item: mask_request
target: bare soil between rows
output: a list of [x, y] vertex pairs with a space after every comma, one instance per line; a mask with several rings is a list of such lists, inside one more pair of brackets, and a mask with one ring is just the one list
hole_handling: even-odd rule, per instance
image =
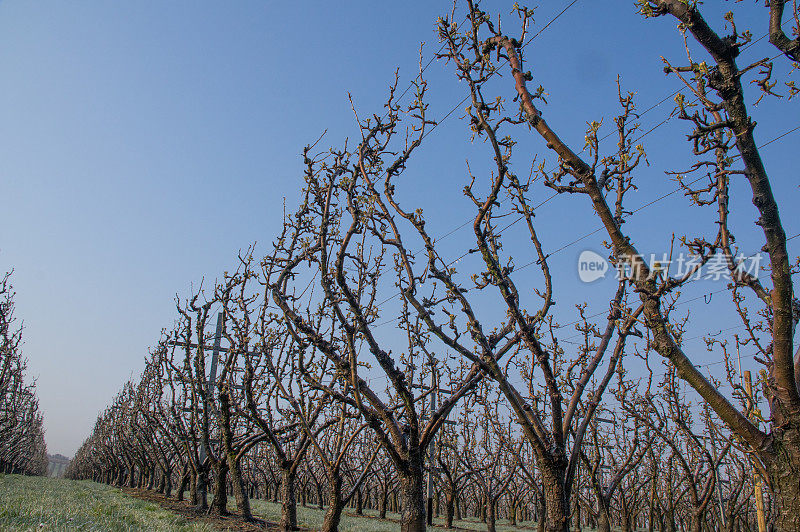
[[[257, 518], [253, 521], [248, 521], [236, 514], [232, 513], [226, 516], [221, 516], [210, 514], [193, 506], [187, 501], [179, 501], [173, 498], [167, 498], [162, 494], [144, 489], [122, 487], [121, 490], [127, 495], [158, 504], [163, 508], [190, 520], [204, 523], [223, 531], [254, 532], [272, 531], [279, 530], [279, 523]], [[381, 519], [377, 516], [365, 515], [358, 515], [354, 512], [345, 511], [344, 514], [356, 517], [394, 522], [400, 525], [400, 520], [389, 518]], [[463, 530], [473, 532], [469, 529], [454, 526], [452, 530]], [[298, 527], [297, 531], [313, 531], [313, 529]], [[430, 528], [444, 528], [442, 524], [435, 524]]]
[[162, 507], [189, 520], [204, 523], [224, 531], [253, 532], [262, 532], [266, 530], [277, 530], [280, 524], [260, 519], [256, 519], [252, 522], [244, 519], [239, 515], [232, 513], [226, 516], [221, 516], [210, 514], [193, 506], [189, 502], [168, 498], [161, 494], [144, 489], [134, 488], [121, 488], [125, 494], [144, 500], [157, 503]]

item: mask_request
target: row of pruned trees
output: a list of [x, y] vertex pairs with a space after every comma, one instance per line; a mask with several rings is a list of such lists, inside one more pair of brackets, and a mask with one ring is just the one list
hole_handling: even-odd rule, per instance
[[22, 328], [16, 324], [14, 313], [14, 292], [11, 282], [11, 273], [6, 273], [0, 280], [0, 472], [34, 475], [43, 475], [47, 474], [48, 458], [44, 435], [43, 421], [35, 391], [35, 385], [25, 382], [26, 361], [22, 354]]
[[[370, 508], [381, 518], [404, 511], [402, 477], [389, 453], [377, 444], [377, 437], [350, 407], [319, 397], [313, 397], [288, 374], [274, 387], [272, 372], [258, 372], [259, 378], [248, 379], [246, 366], [231, 365], [245, 376], [217, 382], [211, 401], [199, 400], [213, 413], [205, 430], [199, 406], [191, 399], [190, 379], [162, 373], [155, 387], [153, 379], [160, 371], [152, 364], [169, 364], [170, 353], [151, 357], [140, 380], [128, 383], [98, 420], [94, 430], [69, 467], [68, 476], [154, 490], [220, 514], [228, 513], [227, 498], [233, 496], [240, 511], [248, 516], [251, 499], [266, 499], [282, 504], [282, 529], [295, 528], [298, 505], [326, 508], [324, 530], [336, 530], [343, 510], [359, 514]], [[573, 525], [608, 530], [615, 526], [624, 530], [756, 530], [757, 517], [754, 496], [756, 475], [747, 452], [720, 425], [709, 409], [694, 411], [682, 401], [680, 385], [673, 370], [663, 377], [656, 393], [635, 390], [619, 368], [612, 386], [614, 410], [601, 409], [587, 429], [572, 490], [569, 517]], [[440, 430], [422, 472], [431, 475], [430, 512], [450, 527], [455, 519], [474, 518], [482, 520], [491, 532], [500, 518], [510, 522], [537, 521], [543, 531], [547, 521], [546, 486], [531, 446], [496, 391], [484, 381], [465, 397]], [[274, 389], [263, 397], [265, 426], [261, 427], [249, 410], [246, 386]], [[428, 396], [447, 396], [451, 390], [436, 386]], [[765, 513], [774, 516], [771, 498], [766, 499]], [[428, 406], [420, 408], [423, 419], [429, 413]]]
[[[269, 251], [258, 257], [250, 248], [216, 285], [177, 302], [177, 321], [150, 353], [142, 379], [127, 384], [72, 462], [71, 475], [191, 493], [192, 502], [224, 514], [229, 489], [246, 518], [252, 494], [277, 497], [283, 505], [282, 529], [296, 527], [296, 501], [310, 485], [327, 504], [326, 530], [335, 530], [344, 506], [393, 497], [405, 531], [426, 527], [426, 467], [436, 473], [427, 513], [442, 499], [446, 510], [479, 511], [490, 522], [509, 508], [527, 508], [547, 530], [562, 531], [586, 519], [607, 530], [611, 523], [701, 529], [709, 523], [734, 527], [753, 522], [752, 508], [746, 504], [761, 478], [767, 491], [766, 513], [781, 530], [800, 529], [800, 423], [799, 366], [793, 359], [797, 305], [786, 236], [748, 112], [743, 77], [769, 95], [776, 95], [777, 57], [797, 61], [799, 43], [783, 34], [785, 1], [768, 2], [769, 37], [780, 55], [738, 67], [739, 54], [754, 39], [727, 15], [731, 33], [715, 33], [693, 2], [665, 0], [637, 3], [644, 17], [676, 17], [685, 38], [688, 66], [665, 66], [686, 85], [674, 113], [690, 126], [689, 172], [677, 173], [679, 185], [704, 220], [713, 213], [709, 234], [702, 229], [671, 244], [694, 257], [689, 271], [671, 272], [670, 261], [647, 260], [648, 230], [636, 231], [629, 202], [646, 159], [633, 94], [619, 89], [612, 145], [604, 144], [599, 121], [589, 121], [582, 151], [568, 145], [538, 110], [545, 89], [529, 90], [524, 48], [532, 38], [533, 12], [515, 4], [518, 34], [514, 37], [470, 0], [462, 24], [452, 15], [439, 19], [440, 52], [468, 90], [466, 114], [479, 157], [467, 165], [471, 236], [454, 252], [431, 232], [419, 203], [403, 184], [418, 150], [437, 124], [429, 112], [423, 68], [410, 86], [413, 102], [401, 104], [395, 81], [382, 114], [356, 115], [360, 141], [324, 150], [315, 144], [303, 150], [303, 185], [298, 209], [288, 213]], [[600, 221], [610, 260], [621, 274], [597, 315], [578, 305], [574, 322], [561, 325], [552, 312], [561, 278], [543, 242], [535, 197], [543, 188], [551, 190], [571, 210], [585, 209]], [[721, 260], [730, 282], [733, 316], [747, 332], [728, 343], [710, 339], [707, 346], [726, 363], [728, 392], [698, 369], [696, 354], [686, 347], [687, 315], [679, 311], [680, 295], [711, 260]], [[734, 212], [732, 179], [747, 181], [771, 279], [742, 267], [734, 234], [750, 216]], [[551, 171], [542, 163], [525, 178], [514, 171], [529, 148], [532, 131], [559, 160]], [[765, 366], [756, 392], [745, 389], [734, 373], [730, 357], [743, 351]], [[694, 408], [679, 390], [682, 382], [703, 398]], [[769, 415], [758, 416], [754, 393], [768, 397]], [[603, 410], [619, 414], [612, 428], [600, 427]], [[659, 356], [668, 368], [663, 380], [650, 370]], [[503, 71], [511, 73], [514, 83], [496, 84]], [[629, 380], [624, 369], [634, 367], [639, 378]], [[511, 92], [519, 105], [508, 105], [503, 95]], [[519, 255], [534, 259], [520, 266]]]

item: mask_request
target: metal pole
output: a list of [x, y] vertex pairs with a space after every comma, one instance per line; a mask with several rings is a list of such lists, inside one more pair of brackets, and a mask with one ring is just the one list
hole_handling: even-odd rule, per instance
[[[766, 532], [766, 522], [764, 508], [761, 476], [753, 466], [754, 488], [754, 494], [759, 532]], [[754, 396], [752, 391], [751, 372], [745, 370], [744, 375], [745, 392], [746, 391], [751, 420], [758, 425], [757, 406], [755, 405]]]
[[[219, 311], [217, 319], [211, 362], [210, 374], [206, 386], [206, 391], [207, 403], [209, 406], [212, 399], [212, 395], [214, 391], [218, 364], [219, 354], [221, 350], [221, 341], [223, 322], [223, 313]], [[204, 443], [200, 449], [200, 460], [201, 464], [204, 462], [207, 454], [208, 454]], [[202, 339], [197, 340], [201, 341]], [[208, 416], [208, 408], [207, 413]]]
[[207, 391], [210, 397], [215, 385], [219, 355], [221, 346], [221, 340], [223, 324], [223, 313], [219, 311], [217, 319], [212, 356], [210, 374]]
[[582, 530], [581, 524], [580, 499], [580, 461], [578, 461], [575, 470], [574, 486], [575, 486], [574, 502], [575, 506], [574, 505], [575, 510], [573, 514], [575, 521], [573, 524], [575, 532], [581, 532]]

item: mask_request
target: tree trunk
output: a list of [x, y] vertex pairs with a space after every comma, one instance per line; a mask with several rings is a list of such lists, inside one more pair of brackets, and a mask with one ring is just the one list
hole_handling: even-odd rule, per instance
[[214, 514], [223, 516], [228, 515], [227, 506], [227, 482], [228, 466], [227, 461], [223, 459], [218, 462], [214, 467], [214, 494], [210, 511]]
[[486, 497], [486, 516], [487, 532], [496, 532], [496, 504], [494, 500], [490, 497]]
[[192, 471], [191, 470], [189, 478], [190, 501], [193, 506], [197, 506], [199, 502], [198, 483], [198, 476], [196, 472]]
[[537, 532], [544, 532], [547, 513], [546, 508], [546, 501], [544, 495], [544, 491], [542, 491], [537, 494], [538, 503], [537, 512]]
[[454, 506], [455, 500], [455, 496], [451, 490], [446, 490], [445, 509], [445, 516], [446, 528], [451, 529], [453, 526]]
[[164, 493], [167, 498], [171, 497], [172, 493], [173, 486], [172, 479], [172, 470], [168, 470], [165, 474], [165, 480]]
[[[699, 512], [692, 509], [690, 512], [690, 532], [702, 532], [703, 513]], [[623, 522], [625, 521], [625, 517], [623, 514]]]
[[340, 476], [336, 475], [334, 479], [329, 481], [329, 486], [328, 507], [325, 514], [321, 532], [337, 532], [344, 506], [341, 493], [341, 487], [342, 481]]
[[360, 516], [363, 515], [363, 496], [362, 489], [358, 487], [356, 494], [356, 510], [355, 514]]
[[199, 509], [204, 510], [208, 509], [208, 471], [206, 465], [201, 465], [198, 471], [196, 479], [196, 487], [198, 500], [196, 504]]
[[670, 498], [670, 502], [666, 517], [666, 523], [665, 527], [668, 532], [676, 532], [677, 529], [675, 519], [675, 510], [674, 501]]
[[621, 524], [620, 528], [621, 532], [633, 532], [632, 522], [633, 520], [629, 517], [631, 516], [622, 516], [621, 519]]
[[389, 496], [388, 485], [387, 488], [381, 491], [381, 498], [379, 502], [379, 515], [380, 519], [386, 519], [387, 508], [389, 500]]
[[791, 429], [785, 430], [778, 429], [774, 431], [775, 438], [773, 443], [776, 457], [768, 466], [768, 473], [773, 487], [772, 495], [777, 514], [775, 518], [776, 530], [800, 530], [800, 429]]
[[230, 473], [233, 489], [233, 493], [236, 503], [238, 511], [245, 520], [249, 521], [253, 520], [249, 499], [242, 477], [240, 461], [236, 460], [234, 453], [229, 453], [228, 460], [230, 464]]
[[278, 483], [274, 485], [274, 489], [271, 491], [272, 495], [272, 502], [275, 503], [279, 502], [280, 491], [281, 489], [281, 484]]
[[598, 532], [611, 532], [611, 521], [610, 510], [608, 502], [601, 494], [597, 498], [598, 505], [597, 528]]
[[540, 467], [545, 501], [545, 532], [569, 532], [569, 513], [568, 494], [565, 490], [565, 468], [561, 468], [551, 464], [541, 463]]
[[297, 514], [295, 490], [295, 481], [296, 473], [289, 467], [282, 470], [281, 495], [281, 515], [280, 530], [283, 532], [289, 532], [297, 529]]
[[409, 465], [409, 471], [400, 474], [401, 522], [401, 532], [422, 532], [426, 530], [426, 523], [425, 500], [424, 496], [422, 463], [421, 458], [416, 460], [412, 459]]
[[317, 493], [317, 505], [319, 509], [323, 509], [324, 505], [324, 499], [322, 487], [321, 483], [317, 482], [315, 482], [315, 486]]

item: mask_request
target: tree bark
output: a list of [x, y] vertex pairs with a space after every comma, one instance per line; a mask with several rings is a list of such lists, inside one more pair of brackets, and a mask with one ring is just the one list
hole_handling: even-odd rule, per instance
[[341, 491], [341, 486], [342, 482], [341, 478], [337, 474], [336, 478], [329, 482], [329, 486], [328, 507], [325, 514], [321, 532], [337, 532], [344, 506]]
[[543, 486], [545, 505], [545, 525], [544, 530], [547, 532], [569, 532], [569, 507], [567, 493], [565, 489], [565, 470], [556, 466], [551, 464], [541, 463], [540, 468]]
[[490, 497], [486, 497], [486, 516], [487, 532], [496, 532], [496, 502]]
[[774, 438], [773, 443], [775, 459], [766, 465], [772, 486], [772, 495], [777, 514], [775, 518], [776, 530], [800, 530], [800, 429], [793, 429], [783, 430], [778, 428], [773, 433]]
[[226, 460], [220, 460], [214, 467], [214, 494], [210, 511], [214, 514], [223, 516], [228, 515], [227, 506], [227, 490], [226, 492], [227, 483], [228, 465]]
[[387, 508], [389, 500], [389, 491], [386, 489], [384, 489], [381, 494], [380, 504], [379, 511], [379, 515], [380, 519], [386, 519]]
[[180, 483], [177, 490], [176, 499], [183, 502], [185, 496], [185, 492], [188, 486], [189, 482], [189, 475], [188, 466], [183, 469], [181, 477]]
[[611, 530], [610, 515], [608, 506], [604, 502], [600, 502], [601, 497], [598, 497], [598, 503], [600, 507], [598, 510], [597, 527], [597, 532], [610, 532]]
[[545, 532], [545, 525], [547, 513], [546, 508], [546, 502], [543, 490], [537, 493], [537, 532]]
[[162, 471], [162, 473], [159, 478], [158, 485], [156, 489], [157, 493], [163, 494], [165, 493], [167, 476], [166, 472]]
[[192, 471], [189, 475], [189, 485], [190, 499], [190, 503], [194, 506], [198, 505], [199, 498], [198, 497], [198, 477], [196, 472]]
[[281, 495], [281, 515], [280, 530], [284, 532], [289, 532], [297, 529], [297, 514], [295, 490], [295, 485], [296, 473], [289, 467], [282, 470]]
[[324, 497], [321, 483], [315, 481], [315, 487], [317, 494], [317, 503], [318, 509], [323, 509], [324, 505]]
[[228, 460], [230, 464], [230, 473], [234, 496], [238, 510], [242, 517], [248, 521], [252, 521], [253, 519], [248, 495], [243, 482], [240, 461], [236, 459], [234, 453], [229, 453]]
[[455, 501], [455, 497], [452, 491], [447, 490], [446, 494], [445, 505], [445, 516], [446, 528], [451, 529], [453, 526], [453, 521]]
[[164, 491], [165, 497], [170, 498], [172, 494], [173, 485], [172, 480], [172, 470], [165, 471], [165, 482]]
[[[407, 472], [401, 473], [400, 478], [401, 516], [401, 532], [424, 532], [426, 529], [426, 518], [422, 468], [421, 458], [417, 460], [410, 460], [411, 466]], [[416, 461], [417, 467], [412, 467]]]
[[356, 494], [356, 515], [360, 515], [359, 516], [363, 515], [363, 493], [361, 488], [358, 488]]

